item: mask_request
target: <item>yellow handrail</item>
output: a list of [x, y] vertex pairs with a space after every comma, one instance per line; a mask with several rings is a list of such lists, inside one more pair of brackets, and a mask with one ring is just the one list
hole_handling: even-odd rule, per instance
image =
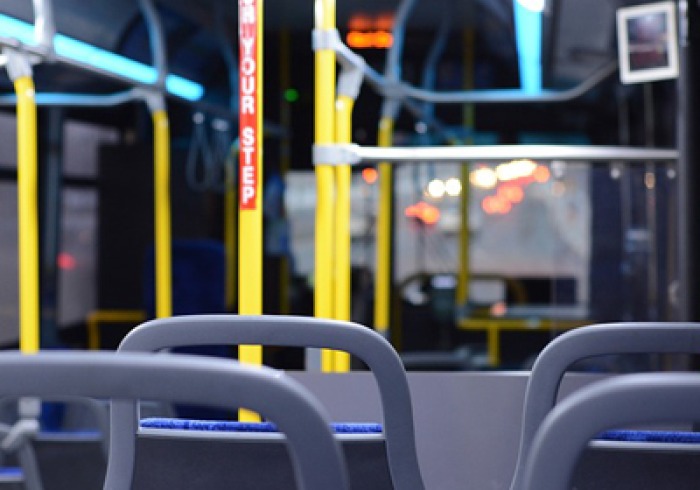
[[[352, 173], [350, 165], [338, 165], [335, 170], [336, 179], [335, 256], [335, 319], [349, 321], [351, 317], [351, 239], [350, 230], [351, 208], [351, 198], [350, 194]], [[336, 143], [351, 143], [352, 135], [352, 115], [354, 104], [353, 98], [346, 96], [339, 96], [336, 105]], [[350, 370], [350, 354], [340, 351], [334, 351], [334, 372], [346, 372]]]
[[[456, 304], [458, 308], [465, 306], [469, 298], [470, 270], [470, 243], [469, 220], [470, 186], [469, 178], [470, 164], [466, 162], [460, 166], [460, 178], [462, 185], [462, 192], [460, 196], [460, 222], [459, 245], [459, 269], [456, 296]], [[473, 89], [474, 83], [474, 72], [475, 64], [474, 59], [475, 37], [474, 29], [469, 28], [464, 32], [464, 71], [465, 89]], [[468, 130], [473, 130], [475, 126], [475, 109], [473, 104], [464, 104], [463, 109], [463, 126]], [[470, 145], [474, 143], [473, 138], [469, 137], [466, 142]]]
[[100, 349], [101, 341], [101, 336], [99, 326], [102, 323], [140, 323], [146, 320], [146, 313], [142, 310], [96, 310], [89, 313], [86, 320], [87, 330], [87, 347], [91, 350], [96, 350]]
[[[334, 197], [334, 166], [316, 163], [316, 175], [317, 197], [315, 229], [314, 310], [315, 317], [326, 318], [333, 318], [333, 261], [334, 247], [333, 243]], [[315, 50], [315, 145], [328, 145], [335, 143], [335, 114], [336, 52], [330, 48]], [[336, 17], [335, 0], [315, 0], [315, 28], [321, 31], [331, 31], [335, 29]], [[332, 351], [323, 349], [321, 356], [321, 366], [323, 371], [334, 371], [334, 355]]]
[[39, 263], [37, 181], [38, 177], [37, 162], [37, 113], [34, 84], [31, 76], [21, 76], [13, 81], [17, 98], [18, 188], [18, 221], [20, 320], [20, 350], [25, 353], [33, 353], [38, 351], [40, 346], [39, 314]]
[[172, 287], [171, 216], [170, 187], [170, 139], [169, 122], [167, 113], [164, 109], [153, 110], [154, 144], [154, 202], [155, 224], [155, 262], [156, 294], [156, 316], [160, 318], [172, 316]]
[[[377, 219], [377, 232], [375, 301], [374, 326], [376, 330], [387, 337], [389, 333], [391, 294], [391, 245], [392, 223], [392, 192], [393, 168], [390, 163], [379, 163], [379, 207]], [[380, 120], [378, 139], [379, 146], [387, 147], [392, 146], [394, 121], [390, 118], [385, 117]]]
[[237, 191], [235, 185], [235, 159], [238, 155], [238, 150], [236, 146], [232, 145], [231, 149], [226, 161], [226, 184], [224, 198], [224, 238], [226, 261], [226, 307], [228, 311], [232, 311], [235, 305], [238, 291], [237, 290], [236, 273], [238, 266], [237, 232], [238, 222], [238, 218]]

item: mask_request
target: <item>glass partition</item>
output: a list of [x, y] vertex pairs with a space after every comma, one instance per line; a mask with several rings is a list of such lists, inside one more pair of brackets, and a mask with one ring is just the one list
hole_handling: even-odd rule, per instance
[[[536, 161], [523, 159], [503, 162], [470, 162], [467, 182], [461, 180], [462, 164], [415, 162], [395, 165], [394, 182], [392, 340], [408, 361], [425, 358], [424, 353], [448, 353], [448, 359], [434, 360], [443, 367], [483, 369], [526, 367], [543, 346], [557, 334], [584, 324], [608, 321], [660, 321], [677, 319], [675, 288], [677, 273], [676, 163], [631, 161]], [[371, 325], [373, 275], [375, 270], [377, 187], [371, 171], [355, 169], [352, 195], [353, 319]], [[291, 222], [295, 272], [312, 280], [313, 232], [308, 226], [314, 203], [310, 176], [292, 174], [289, 179], [287, 202]], [[465, 195], [468, 202], [467, 255], [460, 257], [460, 240], [464, 240], [461, 201]], [[466, 267], [468, 290], [464, 303], [457, 300], [461, 267]]]

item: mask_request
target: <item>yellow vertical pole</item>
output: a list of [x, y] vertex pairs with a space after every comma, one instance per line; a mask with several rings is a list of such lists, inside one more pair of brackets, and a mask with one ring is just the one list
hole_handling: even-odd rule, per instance
[[456, 294], [456, 303], [459, 312], [465, 306], [468, 300], [469, 292], [470, 272], [469, 267], [470, 263], [469, 246], [470, 241], [469, 226], [469, 216], [470, 184], [469, 180], [470, 166], [468, 163], [463, 163], [460, 168], [460, 179], [462, 183], [462, 193], [460, 196], [460, 222], [459, 245], [459, 263], [458, 280]]
[[156, 316], [160, 318], [172, 316], [172, 249], [171, 220], [170, 181], [170, 136], [168, 115], [164, 109], [156, 109], [152, 114], [154, 133], [154, 195], [155, 225], [155, 263], [156, 293]]
[[[280, 97], [280, 122], [285, 132], [280, 139], [280, 176], [285, 181], [291, 165], [291, 109], [290, 102], [284, 97]], [[281, 90], [284, 91], [292, 87], [291, 72], [291, 37], [288, 29], [283, 29], [280, 33], [280, 52], [279, 56], [280, 62], [280, 82]], [[279, 282], [280, 306], [280, 314], [289, 314], [290, 310], [289, 298], [290, 271], [288, 255], [284, 254], [280, 258]]]
[[[262, 315], [262, 292], [263, 233], [262, 186], [263, 168], [262, 151], [263, 127], [262, 123], [263, 101], [262, 79], [263, 73], [263, 0], [239, 0], [240, 89], [239, 114], [240, 125], [239, 173], [239, 313], [246, 315]], [[262, 347], [258, 345], [239, 346], [239, 360], [244, 363], [256, 365], [262, 364]], [[239, 413], [239, 419], [243, 421], [256, 421], [260, 419], [258, 414], [242, 409]]]
[[[376, 256], [375, 310], [374, 315], [374, 325], [376, 330], [385, 336], [389, 336], [391, 289], [391, 245], [392, 223], [392, 191], [393, 169], [391, 163], [379, 163], [379, 207], [377, 219]], [[387, 147], [393, 145], [393, 132], [394, 120], [385, 116], [380, 121], [378, 137], [378, 146]]]
[[33, 353], [39, 351], [39, 262], [37, 184], [38, 177], [37, 162], [37, 113], [34, 84], [31, 76], [20, 76], [13, 81], [17, 98], [18, 187], [19, 269], [20, 320], [20, 350], [25, 353]]
[[235, 165], [234, 160], [238, 155], [237, 145], [232, 145], [226, 163], [226, 184], [224, 196], [224, 245], [226, 253], [226, 307], [228, 311], [232, 311], [235, 305], [237, 294], [236, 271], [238, 266], [237, 257], [237, 245], [236, 241], [237, 235], [238, 217], [237, 194], [235, 186]]
[[[470, 265], [469, 247], [470, 243], [469, 222], [470, 184], [469, 178], [470, 168], [469, 163], [463, 163], [461, 167], [460, 176], [462, 184], [462, 192], [460, 196], [460, 223], [459, 246], [459, 264], [458, 281], [456, 295], [456, 304], [459, 311], [463, 311], [469, 299]], [[465, 82], [465, 89], [472, 89], [474, 85], [474, 29], [467, 29], [464, 34]], [[474, 130], [475, 116], [474, 105], [466, 104], [463, 109], [463, 126], [469, 130]], [[473, 138], [469, 137], [467, 144], [473, 144]]]
[[[352, 173], [351, 165], [338, 165], [335, 170], [336, 176], [335, 258], [335, 319], [349, 321], [351, 316], [351, 241], [350, 230], [351, 208], [351, 198], [350, 194]], [[354, 100], [348, 96], [339, 96], [336, 105], [336, 140], [338, 144], [351, 143], [352, 135], [352, 115]], [[340, 351], [334, 351], [334, 371], [339, 372], [346, 372], [350, 370], [350, 354]]]
[[[332, 165], [316, 162], [317, 203], [316, 208], [315, 234], [314, 311], [316, 317], [325, 318], [333, 318], [333, 275], [334, 189], [334, 170]], [[335, 143], [335, 111], [336, 55], [334, 49], [324, 48], [315, 50], [315, 135], [314, 140], [316, 145], [329, 145]], [[326, 32], [334, 30], [336, 19], [335, 0], [315, 0], [315, 29]], [[334, 352], [323, 349], [321, 355], [321, 367], [323, 371], [334, 371]]]

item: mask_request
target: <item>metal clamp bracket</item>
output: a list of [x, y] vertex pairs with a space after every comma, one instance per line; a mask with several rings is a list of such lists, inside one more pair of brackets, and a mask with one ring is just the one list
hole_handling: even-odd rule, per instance
[[162, 92], [155, 90], [138, 87], [133, 89], [134, 94], [140, 96], [147, 106], [149, 110], [152, 114], [158, 111], [164, 111], [166, 108], [165, 98]]
[[314, 51], [323, 50], [332, 50], [337, 51], [338, 44], [342, 44], [340, 39], [340, 35], [337, 29], [324, 29], [314, 28], [312, 31], [312, 48]]
[[313, 161], [314, 165], [353, 165], [361, 162], [358, 152], [358, 144], [327, 144], [319, 145], [317, 144], [313, 146]]
[[15, 49], [5, 47], [3, 50], [3, 55], [7, 71], [10, 78], [13, 82], [22, 77], [31, 77], [33, 73], [30, 57], [26, 54]]

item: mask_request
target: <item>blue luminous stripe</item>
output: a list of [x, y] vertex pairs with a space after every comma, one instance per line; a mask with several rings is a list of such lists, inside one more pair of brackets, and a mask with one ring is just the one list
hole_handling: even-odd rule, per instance
[[196, 101], [202, 98], [204, 94], [204, 87], [200, 84], [174, 74], [170, 74], [166, 76], [166, 88], [168, 92], [178, 95], [183, 98], [190, 101]]
[[54, 45], [56, 53], [61, 56], [79, 61], [90, 65], [96, 68], [130, 78], [140, 83], [149, 84], [155, 83], [157, 79], [157, 73], [154, 68], [124, 57], [120, 56], [85, 43], [57, 33], [54, 39]]
[[4, 37], [9, 37], [14, 38], [25, 44], [35, 45], [36, 43], [33, 26], [24, 22], [2, 14], [0, 14], [0, 35]]
[[521, 88], [525, 93], [541, 93], [542, 87], [541, 54], [542, 32], [542, 17], [541, 12], [536, 12], [525, 7], [520, 0], [513, 0], [517, 49], [518, 53]]
[[[54, 38], [54, 49], [58, 55], [90, 65], [105, 71], [129, 78], [135, 81], [146, 84], [154, 84], [157, 79], [157, 72], [155, 68], [61, 34], [56, 34]], [[34, 34], [34, 28], [31, 24], [0, 14], [0, 36], [15, 38], [27, 45], [36, 45]], [[166, 77], [166, 90], [172, 94], [179, 96], [187, 100], [194, 101], [201, 99], [204, 94], [204, 89], [202, 85], [179, 76], [171, 74]]]

